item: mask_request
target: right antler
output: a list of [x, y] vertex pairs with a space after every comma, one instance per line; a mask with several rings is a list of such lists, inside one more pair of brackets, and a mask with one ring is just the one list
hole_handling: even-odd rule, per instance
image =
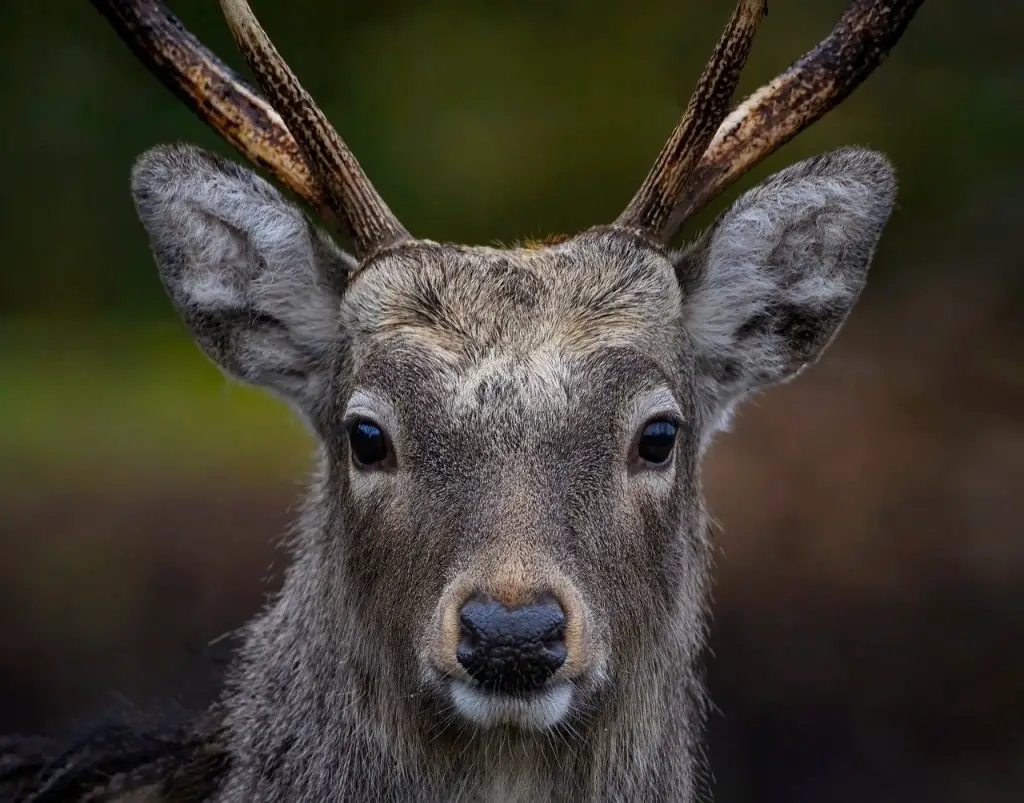
[[378, 249], [409, 238], [409, 234], [378, 194], [349, 149], [276, 51], [244, 0], [220, 0], [233, 34], [263, 90], [270, 98], [269, 103], [197, 40], [160, 0], [92, 0], [93, 5], [104, 15], [138, 58], [202, 119], [250, 160], [269, 170], [282, 183], [310, 203], [328, 222], [340, 225], [351, 235], [357, 254], [363, 258]]
[[646, 231], [660, 237], [666, 229], [677, 198], [683, 191], [700, 158], [712, 140], [719, 125], [729, 113], [734, 92], [753, 43], [754, 35], [767, 10], [767, 0], [740, 0], [701, 76], [682, 117], [638, 191], [616, 222], [619, 226]]
[[[766, 86], [761, 88], [726, 116], [726, 109], [758, 22], [766, 9], [765, 0], [741, 0], [707, 67], [683, 118], [629, 206], [616, 221], [617, 225], [642, 231], [662, 242], [668, 242], [682, 223], [706, 205], [730, 183], [844, 100], [878, 65], [903, 34], [923, 0], [852, 0], [829, 36]], [[708, 137], [708, 129], [716, 127], [718, 132]]]

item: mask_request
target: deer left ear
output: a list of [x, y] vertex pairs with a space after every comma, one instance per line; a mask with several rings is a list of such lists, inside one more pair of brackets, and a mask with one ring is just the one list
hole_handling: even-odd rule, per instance
[[805, 366], [817, 360], [843, 324], [861, 292], [874, 251], [895, 200], [896, 183], [893, 168], [883, 155], [862, 149], [843, 149], [797, 164], [778, 173], [739, 198], [697, 242], [675, 255], [675, 267], [683, 295], [684, 319], [696, 346], [699, 396], [709, 431], [727, 423], [728, 413], [741, 398], [761, 388], [792, 378]]

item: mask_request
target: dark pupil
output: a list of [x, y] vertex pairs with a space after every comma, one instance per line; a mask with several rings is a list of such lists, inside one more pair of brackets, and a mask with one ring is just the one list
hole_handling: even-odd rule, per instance
[[638, 452], [640, 457], [647, 462], [659, 464], [667, 461], [671, 455], [676, 435], [676, 426], [670, 421], [655, 421], [648, 424], [644, 429], [638, 444]]
[[370, 422], [358, 422], [350, 428], [349, 434], [352, 451], [357, 461], [362, 464], [368, 465], [382, 461], [387, 457], [387, 447], [383, 433], [380, 428]]

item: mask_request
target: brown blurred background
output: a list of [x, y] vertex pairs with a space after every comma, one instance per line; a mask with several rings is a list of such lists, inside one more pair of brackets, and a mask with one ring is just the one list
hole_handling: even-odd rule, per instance
[[[712, 452], [706, 472], [710, 504], [721, 524], [709, 679], [716, 704], [709, 749], [718, 801], [972, 801], [1024, 801], [1024, 260], [1022, 256], [1024, 60], [1019, 49], [1024, 7], [999, 0], [929, 1], [883, 68], [838, 109], [747, 177], [743, 187], [794, 160], [849, 143], [889, 152], [902, 176], [901, 202], [886, 232], [865, 298], [823, 363], [795, 382], [749, 404]], [[275, 548], [299, 497], [310, 443], [282, 407], [255, 392], [228, 384], [190, 342], [163, 295], [127, 190], [132, 158], [151, 145], [180, 138], [228, 152], [138, 64], [85, 0], [5, 3], [0, 31], [3, 179], [0, 189], [3, 258], [0, 287], [0, 731], [51, 731], [123, 698], [145, 704], [166, 692], [178, 669], [256, 611], [278, 580], [282, 556]], [[254, 6], [287, 58], [345, 135], [383, 195], [415, 234], [474, 242], [508, 241], [611, 220], [629, 198], [677, 117], [732, 3], [602, 0], [391, 2], [255, 1]], [[774, 0], [740, 88], [744, 94], [776, 73], [828, 31], [844, 3]], [[182, 0], [171, 5], [203, 39], [237, 66], [239, 61], [211, 0]]]

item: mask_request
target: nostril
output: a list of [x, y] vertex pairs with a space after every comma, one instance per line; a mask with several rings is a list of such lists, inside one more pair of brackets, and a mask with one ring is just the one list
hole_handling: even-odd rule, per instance
[[472, 598], [464, 604], [460, 612], [460, 643], [458, 649], [458, 660], [464, 665], [467, 660], [471, 660], [476, 650], [486, 646], [486, 633], [484, 629], [487, 623], [487, 603], [477, 598]]
[[531, 691], [541, 687], [563, 665], [567, 657], [565, 638], [566, 617], [563, 609], [553, 595], [548, 594], [527, 605], [508, 608], [489, 596], [475, 595], [467, 600], [460, 611], [461, 638], [456, 657], [471, 676], [487, 688], [509, 692]]

